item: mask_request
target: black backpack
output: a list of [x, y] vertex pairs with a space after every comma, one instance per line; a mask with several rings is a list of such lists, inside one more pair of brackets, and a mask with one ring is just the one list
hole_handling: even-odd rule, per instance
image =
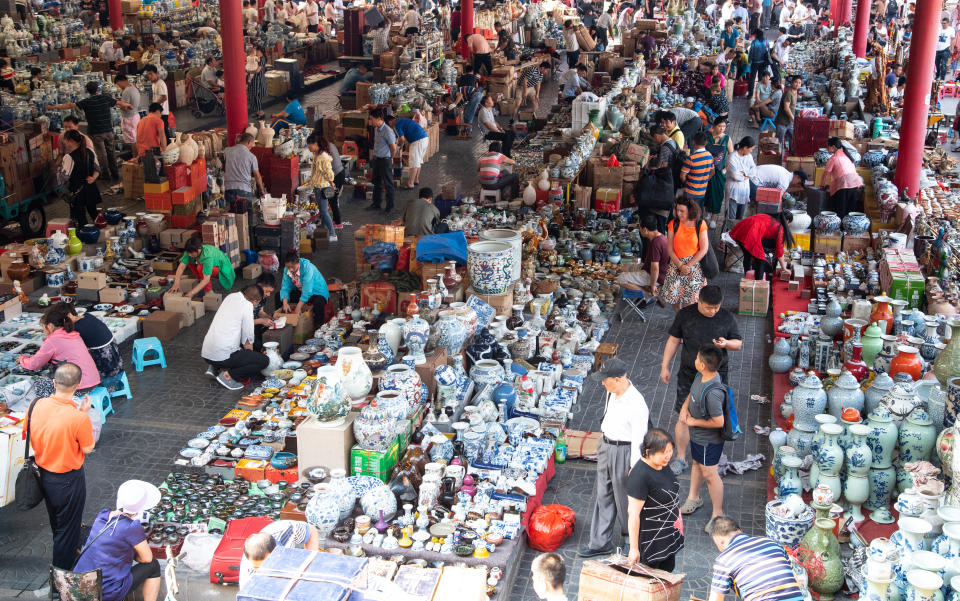
[[683, 183], [681, 179], [681, 172], [688, 155], [677, 143], [671, 136], [664, 144], [670, 144], [675, 148], [670, 166], [673, 178], [675, 190], [683, 188]]

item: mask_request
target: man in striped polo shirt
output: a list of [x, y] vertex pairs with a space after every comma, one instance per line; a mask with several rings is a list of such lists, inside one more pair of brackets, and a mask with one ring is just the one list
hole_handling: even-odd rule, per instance
[[681, 172], [681, 179], [684, 185], [683, 191], [687, 198], [694, 201], [703, 209], [707, 187], [714, 170], [714, 162], [713, 155], [706, 149], [707, 137], [702, 131], [692, 136], [692, 151], [685, 160]]
[[805, 595], [792, 570], [791, 563], [782, 546], [769, 538], [746, 536], [735, 521], [725, 516], [718, 516], [712, 520], [711, 535], [716, 546], [721, 551], [714, 563], [709, 601], [722, 601], [732, 587], [742, 601], [802, 601]]

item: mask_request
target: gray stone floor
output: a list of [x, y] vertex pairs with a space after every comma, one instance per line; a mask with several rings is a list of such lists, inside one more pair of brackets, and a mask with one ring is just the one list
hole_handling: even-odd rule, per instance
[[[115, 403], [116, 414], [109, 417], [96, 451], [86, 462], [88, 492], [85, 518], [90, 519], [100, 508], [112, 506], [117, 486], [127, 479], [138, 478], [158, 482], [169, 472], [176, 453], [197, 430], [205, 427], [231, 409], [237, 397], [205, 377], [197, 353], [210, 318], [210, 314], [165, 345], [168, 368], [149, 367], [141, 374], [127, 367], [134, 399]], [[0, 509], [0, 598], [35, 598], [37, 589], [44, 589], [51, 550], [49, 523], [42, 507], [23, 514], [10, 506]], [[672, 429], [675, 388], [659, 381], [659, 360], [674, 312], [654, 306], [647, 314], [649, 321], [644, 324], [630, 317], [622, 324], [615, 320], [607, 340], [620, 344], [620, 357], [631, 365], [631, 378], [646, 398], [654, 424]], [[766, 342], [770, 329], [769, 318], [737, 317], [745, 340], [743, 351], [731, 354], [731, 381], [736, 393], [744, 438], [726, 450], [732, 461], [757, 452], [769, 455], [766, 438], [753, 434], [753, 424], [769, 425], [771, 409], [748, 400], [751, 394], [770, 394], [770, 382], [766, 365]], [[559, 468], [545, 495], [544, 503], [560, 503], [574, 508], [580, 518], [575, 533], [559, 550], [568, 561], [567, 593], [570, 598], [576, 597], [581, 562], [575, 551], [585, 539], [594, 495], [594, 464], [572, 460]], [[421, 179], [436, 190], [445, 182], [457, 180], [467, 191], [477, 186], [474, 165], [483, 140], [478, 134], [466, 142], [444, 136], [439, 153], [426, 165]], [[686, 520], [686, 545], [679, 559], [677, 570], [688, 575], [683, 594], [705, 598], [709, 588], [710, 567], [717, 552], [703, 530], [709, 511], [702, 509]], [[725, 478], [725, 510], [750, 533], [762, 534], [766, 468]], [[390, 217], [363, 211], [366, 201], [352, 201], [345, 192], [341, 208], [347, 225], [338, 243], [312, 257], [325, 275], [349, 281], [354, 278], [352, 228], [369, 222], [384, 222]], [[604, 397], [600, 385], [588, 382], [571, 427], [588, 430], [599, 429]], [[179, 570], [181, 588], [180, 599], [233, 598], [236, 590], [207, 584], [205, 575], [192, 574], [185, 568]], [[536, 598], [529, 581], [529, 567], [537, 552], [526, 549], [514, 588], [499, 597], [526, 601]], [[722, 274], [718, 280], [725, 290], [725, 306], [735, 312], [738, 275]], [[740, 99], [732, 105], [734, 140], [745, 131], [746, 103]], [[333, 107], [335, 86], [308, 94], [305, 103]], [[404, 202], [413, 197], [413, 191], [398, 191], [396, 217]], [[124, 358], [129, 362], [130, 344], [122, 348]], [[690, 476], [680, 478], [685, 489]]]

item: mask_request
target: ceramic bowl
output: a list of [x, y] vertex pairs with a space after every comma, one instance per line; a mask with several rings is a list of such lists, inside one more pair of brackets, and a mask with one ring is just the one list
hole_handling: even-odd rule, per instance
[[315, 484], [322, 482], [327, 477], [328, 473], [326, 468], [320, 466], [316, 466], [303, 470], [302, 476], [307, 479], [310, 483]]
[[297, 370], [302, 366], [302, 362], [297, 360], [292, 360], [283, 363], [281, 367], [285, 370]]
[[114, 309], [114, 305], [110, 303], [98, 303], [93, 306], [94, 311], [109, 311]]
[[201, 449], [189, 447], [181, 450], [179, 453], [183, 458], [191, 459], [201, 454], [202, 453]]
[[206, 448], [209, 444], [209, 440], [205, 438], [201, 437], [197, 437], [188, 441], [187, 445], [191, 448], [201, 449]]
[[286, 469], [294, 466], [297, 462], [297, 457], [294, 453], [286, 452], [278, 452], [273, 454], [270, 460], [271, 466], [280, 470]]

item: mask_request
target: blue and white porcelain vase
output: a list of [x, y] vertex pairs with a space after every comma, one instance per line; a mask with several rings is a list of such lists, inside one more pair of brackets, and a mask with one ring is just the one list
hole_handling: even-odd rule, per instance
[[[400, 346], [403, 341], [403, 328], [406, 320], [402, 318], [395, 318], [385, 322], [379, 329], [380, 335], [380, 340], [385, 340], [392, 351], [389, 356], [391, 357], [391, 362], [397, 356]], [[383, 349], [380, 349], [383, 354], [388, 355]]]
[[419, 374], [412, 368], [406, 365], [400, 364], [396, 364], [388, 367], [380, 378], [379, 385], [379, 391], [398, 391], [405, 395], [408, 406], [412, 408], [422, 401], [422, 380]]
[[488, 295], [503, 294], [514, 280], [514, 250], [510, 242], [481, 240], [468, 245], [467, 260], [467, 266], [470, 277], [471, 285], [478, 294]]
[[825, 211], [821, 211], [813, 220], [813, 226], [817, 234], [831, 234], [839, 231], [841, 224], [841, 219], [835, 212]]
[[926, 411], [921, 407], [917, 407], [907, 417], [900, 428], [898, 437], [899, 451], [899, 460], [902, 465], [911, 462], [930, 460], [937, 434], [932, 421]]
[[892, 388], [894, 383], [891, 377], [886, 373], [879, 373], [864, 393], [864, 408], [863, 412], [869, 415], [879, 406], [882, 399]]
[[392, 490], [385, 485], [372, 488], [363, 494], [360, 500], [361, 507], [364, 513], [369, 516], [378, 515], [382, 511], [384, 520], [391, 520], [397, 512], [397, 499]]
[[819, 470], [817, 486], [824, 485], [829, 487], [835, 498], [839, 498], [843, 494], [839, 477], [844, 461], [844, 452], [839, 443], [839, 438], [843, 431], [842, 425], [828, 423], [821, 426], [824, 439], [813, 459], [817, 462]]
[[439, 335], [438, 346], [445, 348], [449, 357], [460, 353], [465, 341], [467, 332], [464, 324], [458, 318], [457, 314], [452, 310], [443, 310], [439, 312], [439, 320], [436, 324], [435, 327]]
[[491, 359], [482, 359], [474, 363], [470, 371], [470, 377], [478, 387], [488, 384], [494, 387], [504, 380], [504, 370], [498, 361]]
[[870, 427], [861, 423], [856, 423], [849, 426], [850, 441], [846, 450], [846, 471], [848, 475], [864, 476], [868, 476], [870, 468], [872, 464], [872, 452], [867, 442], [867, 436], [873, 431]]
[[880, 405], [868, 416], [867, 425], [871, 428], [871, 432], [867, 436], [867, 443], [872, 452], [872, 468], [887, 468], [892, 466], [892, 457], [898, 441], [898, 430], [889, 411], [884, 405]]
[[891, 466], [881, 468], [871, 467], [868, 474], [869, 492], [867, 500], [864, 504], [865, 508], [871, 511], [888, 507], [896, 485], [896, 470]]
[[801, 459], [794, 455], [783, 456], [781, 461], [784, 469], [784, 473], [777, 486], [777, 498], [784, 499], [794, 494], [799, 495], [802, 493], [802, 484], [799, 475], [799, 470], [803, 463]]
[[769, 365], [773, 373], [787, 373], [793, 368], [794, 362], [790, 354], [790, 343], [784, 338], [778, 337], [774, 345], [773, 351], [768, 360]]
[[413, 355], [416, 365], [426, 364], [426, 357], [424, 353], [425, 348], [430, 335], [430, 324], [415, 314], [407, 319], [403, 327], [403, 339], [409, 351], [409, 355]]
[[[392, 365], [396, 356], [396, 353], [390, 343], [387, 330], [385, 332], [383, 325], [378, 332], [377, 349], [384, 358], [386, 365]], [[385, 327], [388, 324], [384, 324]]]
[[818, 426], [818, 428], [811, 441], [810, 448], [810, 452], [814, 460], [810, 466], [809, 471], [809, 481], [814, 485], [818, 482], [819, 476], [819, 466], [816, 460], [820, 448], [826, 440], [826, 436], [822, 428], [824, 424], [834, 424], [839, 420], [830, 414], [820, 414], [815, 416]]
[[356, 502], [356, 495], [352, 486], [346, 478], [346, 471], [341, 468], [332, 469], [330, 473], [329, 491], [336, 497], [340, 511], [340, 519], [349, 517], [352, 512]]
[[379, 405], [376, 398], [371, 403], [361, 409], [360, 413], [354, 421], [352, 426], [357, 445], [363, 449], [384, 452], [395, 438], [397, 425], [392, 413]]
[[375, 397], [378, 406], [394, 420], [401, 420], [406, 419], [410, 411], [410, 405], [408, 404], [406, 394], [397, 390], [381, 390]]
[[340, 504], [335, 494], [331, 492], [328, 484], [319, 484], [314, 487], [315, 493], [308, 503], [304, 513], [307, 522], [317, 528], [321, 540], [326, 538], [333, 530], [341, 518]]
[[812, 433], [817, 427], [815, 417], [826, 409], [828, 401], [826, 393], [819, 378], [811, 371], [791, 392], [791, 402], [794, 414], [794, 427]]
[[839, 419], [844, 409], [854, 408], [859, 412], [863, 410], [864, 404], [864, 396], [855, 377], [848, 371], [844, 370], [827, 393], [828, 398], [829, 414]]
[[781, 545], [793, 547], [800, 543], [803, 537], [812, 526], [815, 516], [815, 511], [804, 503], [802, 512], [796, 517], [787, 517], [781, 516], [770, 510], [784, 503], [781, 499], [776, 499], [766, 504], [765, 509], [765, 532], [766, 536]]
[[842, 229], [845, 234], [856, 235], [862, 234], [868, 231], [871, 223], [869, 218], [866, 214], [859, 212], [849, 212], [842, 220]]

